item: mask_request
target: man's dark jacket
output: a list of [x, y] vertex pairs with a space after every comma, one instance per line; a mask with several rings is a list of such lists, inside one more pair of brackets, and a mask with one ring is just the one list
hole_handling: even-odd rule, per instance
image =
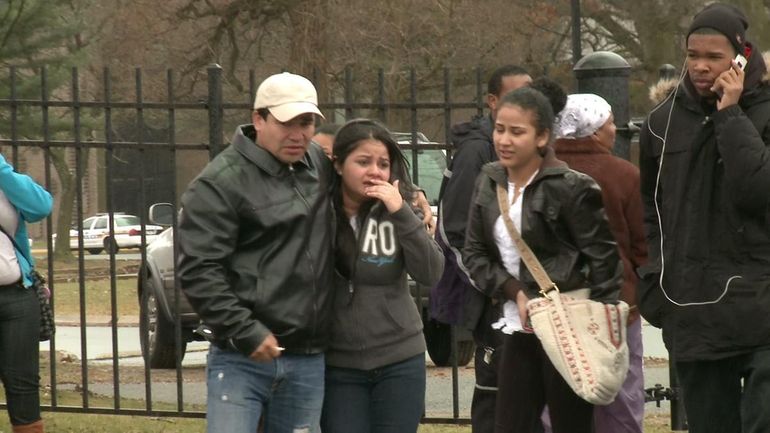
[[474, 183], [482, 168], [486, 163], [497, 160], [492, 139], [493, 123], [489, 115], [475, 117], [472, 121], [457, 124], [452, 127], [450, 139], [453, 147], [453, 157], [442, 181], [439, 199], [438, 225], [436, 239], [444, 252], [445, 260], [444, 272], [440, 281], [431, 291], [430, 302], [431, 316], [444, 323], [463, 325], [472, 330], [477, 327], [480, 317], [466, 315], [468, 304], [484, 303], [484, 295], [475, 288], [469, 275], [462, 262], [461, 253], [464, 243], [470, 202]]
[[329, 190], [332, 174], [330, 162], [318, 146], [311, 145], [303, 159], [291, 165], [281, 162], [255, 143], [255, 132], [252, 124], [237, 128], [232, 144], [208, 164], [182, 197], [183, 210], [179, 222], [179, 260], [177, 269], [183, 291], [204, 323], [212, 329], [218, 345], [237, 350], [245, 355], [251, 354], [271, 332], [288, 353], [309, 354], [322, 352], [327, 346], [331, 296], [333, 220]]
[[474, 183], [482, 168], [487, 163], [497, 160], [492, 138], [493, 124], [491, 117], [487, 116], [478, 116], [471, 121], [454, 125], [451, 131], [451, 140], [453, 147], [453, 156], [447, 174], [442, 182], [441, 195], [441, 220], [449, 243], [454, 247], [459, 249], [463, 248], [468, 215], [468, 211]]
[[739, 104], [716, 111], [714, 103], [701, 100], [688, 78], [658, 106], [651, 112], [642, 128], [640, 139], [641, 184], [649, 249], [649, 263], [640, 270], [642, 281], [639, 288], [641, 314], [656, 326], [662, 326], [664, 342], [677, 361], [713, 360], [748, 352], [770, 344], [770, 190], [770, 87], [762, 79], [766, 66], [756, 54], [750, 58], [746, 71], [745, 89]]

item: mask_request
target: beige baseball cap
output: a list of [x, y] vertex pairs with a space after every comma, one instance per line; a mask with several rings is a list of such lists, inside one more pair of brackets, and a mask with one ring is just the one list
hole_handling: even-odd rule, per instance
[[283, 72], [269, 77], [262, 82], [257, 90], [254, 105], [254, 109], [266, 108], [279, 122], [286, 122], [301, 114], [312, 113], [324, 117], [317, 105], [317, 93], [313, 84], [305, 77], [287, 72]]

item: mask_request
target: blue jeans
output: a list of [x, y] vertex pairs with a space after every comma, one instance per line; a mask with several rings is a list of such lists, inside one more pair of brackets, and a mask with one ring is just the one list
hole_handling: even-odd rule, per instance
[[39, 303], [36, 293], [32, 290], [23, 288], [19, 285], [0, 286], [0, 379], [4, 385], [9, 416], [12, 425], [17, 426], [30, 424], [40, 420], [39, 383], [39, 345], [40, 311]]
[[324, 393], [324, 358], [322, 354], [312, 355], [300, 355], [284, 354], [271, 362], [259, 363], [239, 353], [221, 349], [212, 345], [209, 352], [207, 367], [207, 433], [255, 433], [261, 416], [264, 414], [264, 433], [320, 433], [319, 425]]
[[324, 433], [412, 433], [416, 432], [424, 410], [426, 379], [424, 353], [406, 360], [371, 370], [362, 370], [343, 368], [327, 367], [326, 376], [326, 385], [322, 421], [322, 429]]

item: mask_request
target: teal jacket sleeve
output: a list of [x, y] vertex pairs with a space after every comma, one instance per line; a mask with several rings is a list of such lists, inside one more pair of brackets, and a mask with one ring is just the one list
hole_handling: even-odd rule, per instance
[[23, 220], [27, 222], [36, 222], [41, 220], [50, 214], [52, 209], [53, 201], [51, 194], [36, 182], [29, 176], [24, 174], [16, 173], [13, 168], [6, 160], [2, 154], [0, 154], [0, 188], [14, 207], [18, 210]]
[[23, 283], [27, 287], [31, 285], [30, 273], [35, 264], [29, 246], [26, 222], [37, 222], [48, 216], [52, 212], [53, 200], [51, 194], [29, 176], [15, 172], [13, 168], [0, 153], [0, 188], [8, 200], [17, 209], [19, 216], [19, 223], [14, 238], [19, 249], [16, 253], [22, 273]]

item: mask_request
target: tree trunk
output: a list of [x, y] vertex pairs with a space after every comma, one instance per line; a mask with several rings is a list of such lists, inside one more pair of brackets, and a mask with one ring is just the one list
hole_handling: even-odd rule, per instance
[[[61, 187], [61, 192], [59, 202], [59, 210], [56, 225], [57, 240], [54, 251], [54, 259], [62, 261], [73, 261], [74, 257], [70, 249], [69, 240], [69, 231], [72, 224], [72, 215], [76, 198], [76, 186], [77, 178], [71, 171], [67, 159], [66, 149], [51, 149], [51, 160], [59, 178]], [[82, 177], [86, 170], [88, 158], [88, 149], [83, 149], [81, 153], [81, 163], [76, 165], [76, 170], [79, 169]]]
[[288, 67], [290, 71], [304, 76], [313, 81], [321, 101], [330, 101], [334, 95], [330, 95], [329, 78], [324, 72], [331, 70], [328, 60], [330, 56], [328, 52], [327, 35], [327, 29], [331, 26], [340, 23], [332, 23], [329, 17], [330, 0], [306, 0], [289, 10], [289, 17], [291, 40]]

